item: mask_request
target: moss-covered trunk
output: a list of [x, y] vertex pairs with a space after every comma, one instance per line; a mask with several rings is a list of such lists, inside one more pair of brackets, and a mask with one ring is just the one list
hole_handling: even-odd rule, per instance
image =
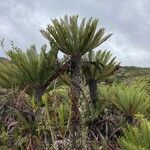
[[79, 108], [79, 101], [81, 93], [80, 84], [81, 86], [81, 77], [80, 73], [81, 61], [81, 57], [73, 56], [71, 59], [71, 110], [70, 131], [71, 147], [72, 150], [77, 149], [81, 149], [82, 144], [81, 139], [81, 124], [80, 120], [81, 118]]

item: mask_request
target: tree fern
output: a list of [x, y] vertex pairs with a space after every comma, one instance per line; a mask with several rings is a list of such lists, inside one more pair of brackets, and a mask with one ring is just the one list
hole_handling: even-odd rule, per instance
[[80, 75], [81, 67], [81, 58], [84, 54], [93, 49], [94, 49], [100, 45], [105, 41], [112, 35], [110, 34], [104, 37], [104, 31], [106, 31], [102, 28], [98, 29], [98, 19], [96, 19], [90, 18], [90, 19], [86, 21], [86, 18], [83, 18], [79, 24], [78, 16], [72, 16], [68, 17], [67, 15], [62, 19], [53, 19], [51, 24], [47, 26], [46, 30], [41, 30], [42, 35], [49, 41], [52, 46], [69, 56], [71, 59], [71, 65], [70, 70], [71, 74], [70, 79], [71, 77], [71, 93], [72, 97], [71, 104], [71, 122], [70, 128], [71, 126], [71, 135], [70, 133], [72, 144], [72, 149], [81, 149], [81, 147], [77, 147], [76, 142], [81, 136], [80, 121], [80, 113], [78, 105], [78, 102], [80, 98], [81, 92], [79, 86], [80, 88], [81, 82], [81, 73]]
[[5, 88], [18, 87], [21, 89], [26, 88], [29, 94], [34, 94], [34, 98], [38, 101], [42, 98], [41, 97], [53, 81], [55, 79], [65, 71], [65, 69], [69, 66], [66, 64], [62, 64], [58, 61], [57, 56], [58, 51], [57, 51], [53, 49], [48, 52], [46, 52], [46, 45], [44, 45], [41, 49], [40, 53], [38, 53], [35, 46], [33, 45], [25, 52], [18, 48], [15, 48], [12, 50], [7, 51], [7, 55], [9, 56], [10, 60], [9, 62], [4, 62], [0, 64], [0, 80], [1, 86]]
[[116, 63], [115, 58], [116, 57], [112, 57], [112, 53], [110, 51], [106, 51], [107, 50], [103, 51], [99, 51], [95, 53], [94, 51], [91, 51], [87, 54], [83, 56], [83, 62], [82, 71], [85, 77], [87, 83], [89, 87], [90, 94], [91, 100], [95, 107], [98, 100], [98, 95], [97, 84], [100, 82], [104, 81], [113, 75], [118, 68], [119, 64]]

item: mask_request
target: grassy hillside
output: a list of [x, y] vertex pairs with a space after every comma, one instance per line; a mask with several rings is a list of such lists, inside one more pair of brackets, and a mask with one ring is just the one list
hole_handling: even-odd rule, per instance
[[145, 77], [150, 77], [150, 68], [144, 68], [132, 66], [126, 66], [124, 67], [123, 67], [126, 71], [128, 77], [142, 77], [147, 76]]

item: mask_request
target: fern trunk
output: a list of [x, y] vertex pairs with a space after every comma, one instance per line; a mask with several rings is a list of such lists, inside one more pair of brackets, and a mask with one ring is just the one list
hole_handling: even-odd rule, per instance
[[42, 104], [42, 96], [44, 92], [41, 87], [40, 88], [39, 86], [34, 89], [34, 94], [33, 94], [35, 101], [37, 104], [37, 105], [41, 106]]
[[81, 57], [72, 57], [71, 60], [71, 91], [71, 109], [70, 131], [71, 147], [72, 150], [77, 149], [81, 149], [82, 143], [78, 143], [81, 142], [81, 127], [79, 105], [79, 101], [81, 93], [80, 85], [81, 83], [80, 71], [81, 63]]
[[90, 98], [92, 103], [95, 108], [96, 106], [96, 104], [98, 100], [99, 96], [98, 94], [97, 81], [93, 79], [91, 79], [88, 81], [88, 85], [90, 94]]

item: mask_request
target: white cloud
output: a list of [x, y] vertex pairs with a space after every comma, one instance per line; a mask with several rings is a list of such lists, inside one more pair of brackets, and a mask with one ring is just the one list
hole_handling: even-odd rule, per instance
[[[74, 1], [66, 0], [57, 0], [53, 1], [47, 0], [42, 1], [40, 0], [32, 1], [28, 0], [24, 1], [16, 0], [1, 0], [0, 7], [0, 39], [5, 38], [6, 40], [6, 44], [9, 45], [9, 40], [13, 40], [17, 45], [24, 49], [30, 46], [31, 44], [36, 43], [38, 47], [47, 42], [41, 35], [39, 29], [43, 28], [49, 23], [51, 18], [60, 17], [64, 16], [66, 14], [78, 14], [82, 17], [88, 17], [92, 16], [97, 17], [100, 21], [100, 25], [105, 26], [107, 33], [114, 33], [112, 37], [100, 48], [112, 50], [114, 54], [123, 65], [133, 65], [150, 67], [150, 44], [149, 40], [150, 26], [150, 19], [149, 21], [150, 13], [150, 0], [128, 0], [124, 1], [116, 0], [111, 1], [109, 0], [78, 0]], [[2, 55], [1, 51], [0, 55]]]

